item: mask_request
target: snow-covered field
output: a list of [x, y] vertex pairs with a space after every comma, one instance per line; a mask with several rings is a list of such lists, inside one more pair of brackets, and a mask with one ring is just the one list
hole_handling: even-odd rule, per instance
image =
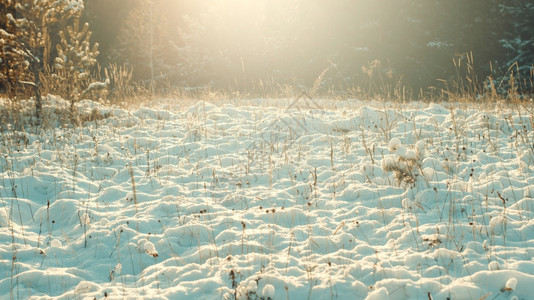
[[[323, 101], [323, 106], [306, 100], [251, 100], [244, 104], [196, 103], [185, 106], [177, 99], [129, 110], [103, 107], [85, 100], [78, 105], [82, 111], [97, 107], [107, 118], [91, 121], [78, 128], [52, 125], [53, 129], [17, 131], [2, 123], [0, 169], [0, 299], [89, 298], [248, 299], [528, 299], [534, 297], [534, 115], [525, 110], [457, 108], [434, 104], [393, 105], [387, 110], [380, 103]], [[62, 104], [61, 100], [50, 96], [47, 100]]]

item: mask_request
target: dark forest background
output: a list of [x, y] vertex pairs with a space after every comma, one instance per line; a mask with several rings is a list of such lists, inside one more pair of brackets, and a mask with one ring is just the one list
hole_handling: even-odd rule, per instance
[[[458, 78], [462, 66], [469, 66], [482, 84], [490, 76], [498, 83], [507, 79], [513, 70], [515, 77], [531, 78], [534, 61], [534, 5], [531, 1], [509, 0], [250, 0], [217, 0], [209, 1], [187, 0], [87, 0], [80, 21], [89, 23], [92, 32], [91, 41], [99, 44], [97, 58], [101, 74], [109, 65], [123, 66], [133, 71], [133, 82], [171, 87], [207, 87], [246, 92], [274, 89], [284, 86], [309, 87], [320, 84], [321, 89], [342, 92], [366, 89], [369, 94], [378, 93], [378, 86], [407, 86], [415, 96], [439, 89], [440, 84]], [[52, 39], [60, 39], [57, 35], [51, 34]]]

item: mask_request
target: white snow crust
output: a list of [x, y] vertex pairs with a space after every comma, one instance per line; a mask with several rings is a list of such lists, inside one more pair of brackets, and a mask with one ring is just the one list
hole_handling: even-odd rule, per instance
[[[534, 285], [534, 229], [533, 116], [513, 108], [495, 111], [420, 103], [389, 109], [359, 101], [339, 103], [329, 110], [311, 105], [266, 106], [274, 100], [255, 99], [244, 105], [201, 102], [183, 107], [178, 99], [129, 110], [84, 101], [78, 104], [78, 112], [100, 110], [107, 118], [86, 122], [81, 127], [57, 126], [43, 130], [18, 130], [5, 126], [1, 133], [0, 182], [0, 299], [150, 298], [155, 299], [439, 299], [529, 299]], [[57, 104], [64, 100], [50, 97]]]

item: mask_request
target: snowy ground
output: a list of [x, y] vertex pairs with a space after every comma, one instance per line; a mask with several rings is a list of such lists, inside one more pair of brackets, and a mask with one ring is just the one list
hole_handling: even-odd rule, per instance
[[[179, 299], [328, 299], [481, 299], [532, 299], [534, 282], [534, 148], [533, 114], [515, 109], [483, 110], [465, 107], [450, 109], [443, 105], [412, 104], [385, 109], [378, 104], [354, 101], [336, 102], [337, 108], [317, 109], [315, 101], [248, 101], [246, 105], [226, 105], [201, 102], [183, 107], [176, 101], [129, 110], [101, 107], [85, 100], [79, 109], [90, 111], [92, 105], [111, 115], [78, 128], [52, 125], [54, 129], [15, 131], [1, 123], [0, 192], [0, 299], [53, 298], [132, 298], [137, 297]], [[48, 97], [58, 105], [62, 100]]]

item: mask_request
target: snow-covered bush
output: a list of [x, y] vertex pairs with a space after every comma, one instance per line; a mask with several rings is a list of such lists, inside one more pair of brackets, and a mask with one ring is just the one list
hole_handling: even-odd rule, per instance
[[[33, 89], [35, 96], [36, 115], [39, 119], [42, 108], [41, 98], [42, 86], [41, 78], [46, 67], [51, 51], [51, 41], [49, 29], [61, 21], [69, 20], [70, 18], [80, 16], [83, 9], [83, 1], [79, 0], [44, 0], [40, 1], [26, 0], [21, 0], [17, 1], [8, 1], [9, 11], [5, 16], [7, 20], [5, 30], [2, 31], [3, 39], [9, 36], [9, 49], [3, 49], [4, 53], [12, 59], [6, 60], [6, 64], [9, 63], [10, 67], [14, 67], [19, 70], [16, 74], [17, 79], [11, 78], [13, 82], [22, 84]], [[7, 74], [13, 77], [15, 74]]]
[[392, 138], [389, 143], [388, 146], [390, 154], [385, 156], [382, 161], [382, 169], [386, 172], [393, 172], [395, 180], [399, 183], [415, 184], [420, 173], [422, 161], [425, 151], [425, 146], [423, 141], [419, 141], [412, 147], [406, 148], [398, 138]]
[[98, 43], [90, 44], [90, 39], [92, 34], [89, 30], [89, 25], [87, 22], [80, 28], [78, 20], [75, 20], [72, 26], [67, 26], [67, 30], [59, 33], [61, 41], [57, 46], [57, 55], [54, 66], [54, 78], [64, 83], [61, 91], [59, 91], [62, 96], [71, 100], [71, 112], [74, 108], [74, 103], [79, 100], [86, 94], [98, 88], [98, 90], [106, 90], [106, 83], [91, 83], [90, 70], [96, 63], [96, 57], [99, 53], [98, 48]]

